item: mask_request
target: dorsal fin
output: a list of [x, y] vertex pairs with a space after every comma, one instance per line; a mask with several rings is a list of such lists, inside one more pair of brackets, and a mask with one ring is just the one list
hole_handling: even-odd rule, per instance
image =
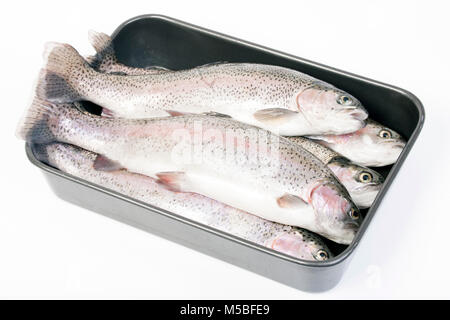
[[117, 63], [117, 60], [111, 37], [103, 33], [90, 30], [88, 34], [89, 41], [96, 51], [96, 55], [88, 58], [90, 64], [94, 69], [98, 69], [99, 66], [104, 63]]

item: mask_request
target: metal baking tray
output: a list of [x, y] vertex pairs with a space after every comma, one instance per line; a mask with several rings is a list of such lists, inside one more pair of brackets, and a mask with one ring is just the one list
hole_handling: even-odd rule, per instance
[[330, 83], [357, 97], [369, 111], [370, 117], [401, 133], [408, 141], [404, 150], [395, 165], [376, 169], [385, 176], [386, 180], [372, 207], [364, 212], [365, 218], [353, 242], [348, 246], [337, 245], [329, 241], [330, 249], [334, 251], [335, 257], [325, 262], [303, 261], [244, 240], [131, 198], [67, 174], [42, 163], [35, 158], [29, 145], [26, 146], [26, 152], [30, 161], [42, 170], [54, 192], [62, 199], [145, 230], [210, 255], [296, 288], [307, 291], [322, 291], [330, 289], [338, 283], [368, 227], [389, 187], [407, 156], [420, 132], [424, 121], [424, 110], [420, 101], [412, 94], [402, 89], [339, 70], [212, 31], [161, 15], [143, 15], [131, 19], [120, 25], [112, 35], [118, 58], [124, 64], [137, 67], [156, 65], [175, 70], [189, 68], [218, 61], [263, 63], [282, 66], [298, 70]]

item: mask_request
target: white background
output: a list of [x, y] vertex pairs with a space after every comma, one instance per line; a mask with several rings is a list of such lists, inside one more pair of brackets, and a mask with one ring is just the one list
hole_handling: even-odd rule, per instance
[[[0, 44], [1, 131], [0, 284], [0, 298], [187, 298], [295, 298], [449, 298], [450, 272], [449, 236], [450, 218], [449, 201], [450, 51], [450, 11], [446, 2], [422, 1], [245, 1], [128, 1], [116, 5], [114, 1], [79, 1], [71, 3], [60, 1], [10, 1], [2, 4], [0, 21], [2, 38]], [[419, 97], [426, 108], [425, 127], [378, 211], [354, 258], [339, 285], [330, 291], [317, 294], [304, 293], [234, 266], [64, 202], [52, 193], [39, 170], [29, 163], [24, 152], [24, 143], [14, 137], [15, 126], [30, 98], [32, 85], [41, 65], [43, 44], [47, 41], [69, 42], [83, 53], [94, 53], [87, 41], [87, 30], [92, 29], [110, 33], [124, 20], [145, 13], [160, 13], [198, 25], [407, 89]]]

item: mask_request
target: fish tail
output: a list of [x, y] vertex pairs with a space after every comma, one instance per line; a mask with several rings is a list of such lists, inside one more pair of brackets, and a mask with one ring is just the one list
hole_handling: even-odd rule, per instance
[[31, 145], [31, 148], [34, 156], [40, 161], [51, 165], [49, 157], [48, 149], [48, 144], [36, 144], [36, 143]]
[[16, 133], [17, 137], [31, 143], [35, 143], [40, 144], [54, 142], [56, 139], [50, 128], [50, 123], [52, 119], [57, 119], [59, 115], [59, 108], [55, 105], [41, 100], [37, 98], [35, 98], [17, 126]]
[[39, 99], [46, 100], [55, 103], [65, 103], [78, 101], [83, 99], [82, 95], [78, 92], [75, 85], [81, 78], [87, 76], [93, 71], [86, 62], [73, 47], [67, 44], [53, 43], [47, 43], [44, 55], [45, 64], [43, 69], [41, 70], [36, 90], [36, 94]]
[[89, 30], [88, 37], [89, 41], [96, 51], [96, 55], [88, 58], [89, 63], [94, 69], [98, 70], [102, 64], [107, 63], [111, 64], [113, 63], [117, 63], [117, 60], [111, 38], [106, 33], [97, 32], [93, 30]]

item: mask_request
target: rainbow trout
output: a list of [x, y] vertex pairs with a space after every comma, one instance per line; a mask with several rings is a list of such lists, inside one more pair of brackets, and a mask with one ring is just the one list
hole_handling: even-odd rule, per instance
[[158, 179], [172, 191], [195, 192], [271, 221], [304, 228], [317, 233], [337, 242], [347, 244], [354, 238], [362, 219], [358, 209], [352, 201], [346, 189], [342, 186], [328, 167], [306, 150], [268, 131], [224, 117], [201, 115], [192, 115], [146, 119], [125, 119], [100, 117], [81, 112], [71, 105], [64, 104], [56, 105], [35, 99], [19, 127], [18, 135], [27, 141], [34, 143], [48, 143], [56, 141], [72, 144], [99, 154], [95, 165], [98, 170], [116, 170], [122, 168]]
[[152, 205], [241, 238], [303, 260], [322, 261], [332, 258], [332, 254], [320, 237], [306, 230], [271, 222], [226, 205], [212, 199], [197, 194], [172, 192], [164, 187], [156, 180], [149, 177], [124, 170], [106, 171], [98, 171], [94, 167], [97, 154], [85, 150], [71, 145], [59, 143], [54, 143], [46, 145], [37, 145], [33, 147], [33, 151], [37, 158], [62, 171]]
[[130, 118], [149, 118], [167, 115], [167, 111], [173, 111], [193, 113], [219, 113], [227, 115], [239, 121], [266, 129], [278, 134], [289, 136], [327, 134], [342, 134], [356, 131], [364, 126], [367, 112], [355, 97], [329, 84], [297, 71], [279, 66], [247, 63], [226, 63], [212, 64], [186, 70], [174, 71], [161, 71], [138, 75], [109, 74], [95, 71], [74, 48], [67, 44], [49, 43], [46, 48], [44, 67], [41, 71], [36, 92], [37, 96], [41, 99], [56, 103], [66, 103], [84, 100], [88, 100], [108, 109], [107, 113], [115, 117]]

